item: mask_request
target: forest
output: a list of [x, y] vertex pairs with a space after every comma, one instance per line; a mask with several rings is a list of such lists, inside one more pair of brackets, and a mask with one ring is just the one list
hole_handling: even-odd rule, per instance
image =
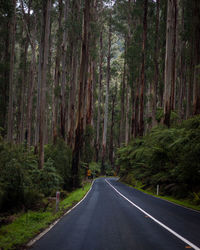
[[52, 196], [57, 190], [70, 191], [81, 186], [89, 170], [94, 178], [102, 175], [117, 176], [128, 184], [153, 191], [159, 183], [161, 193], [179, 198], [187, 198], [196, 205], [200, 205], [200, 0], [194, 0], [28, 0], [1, 0], [0, 5], [0, 213], [25, 207], [31, 208], [43, 197]]

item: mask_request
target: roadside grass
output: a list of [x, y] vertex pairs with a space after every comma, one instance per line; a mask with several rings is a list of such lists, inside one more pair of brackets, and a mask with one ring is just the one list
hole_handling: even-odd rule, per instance
[[83, 190], [82, 188], [76, 190], [69, 194], [67, 198], [66, 198], [60, 202], [59, 211], [55, 214], [55, 207], [52, 208], [45, 212], [41, 211], [30, 211], [26, 213], [22, 214], [17, 217], [13, 223], [0, 227], [0, 250], [18, 249], [22, 247], [35, 236], [43, 230], [48, 227], [48, 225], [60, 217], [70, 208], [76, 203], [81, 200], [84, 196], [89, 190], [91, 186], [91, 183], [86, 183]]
[[200, 211], [200, 205], [196, 205], [192, 204], [190, 200], [188, 199], [179, 199], [179, 200], [175, 198], [170, 196], [156, 195], [155, 192], [154, 192], [150, 190], [146, 190], [144, 189], [140, 186], [136, 186], [128, 184], [122, 181], [120, 182], [125, 183], [123, 184], [127, 185], [140, 191], [153, 196], [161, 199], [166, 200], [168, 201], [184, 207], [199, 211]]

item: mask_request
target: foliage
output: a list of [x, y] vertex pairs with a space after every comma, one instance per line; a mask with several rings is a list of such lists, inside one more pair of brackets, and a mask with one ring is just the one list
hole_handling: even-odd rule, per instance
[[2, 226], [0, 229], [0, 249], [21, 249], [20, 247], [24, 245], [31, 239], [35, 236], [43, 229], [56, 219], [60, 217], [63, 213], [75, 203], [79, 201], [86, 193], [89, 189], [91, 185], [89, 183], [84, 187], [84, 191], [82, 188], [75, 191], [69, 194], [67, 198], [66, 198], [60, 202], [60, 209], [58, 213], [55, 213], [55, 207], [49, 211], [44, 212], [42, 211], [30, 211], [27, 213], [21, 215], [12, 223], [8, 225]]
[[87, 125], [85, 130], [84, 137], [84, 144], [81, 154], [81, 160], [86, 163], [88, 164], [92, 161], [94, 153], [94, 149], [92, 144], [92, 140], [94, 135], [94, 131], [92, 126], [88, 125]]
[[92, 162], [89, 164], [89, 169], [90, 169], [93, 176], [99, 176], [101, 172], [101, 164], [100, 163]]
[[36, 154], [35, 156], [31, 150], [30, 152], [23, 146], [11, 145], [0, 141], [0, 173], [1, 171], [0, 180], [0, 211], [8, 211], [14, 209], [19, 209], [23, 207], [28, 208], [38, 207], [44, 196], [55, 195], [56, 190], [66, 189], [70, 189], [71, 159], [71, 151], [62, 140], [55, 145], [46, 145], [45, 162], [43, 169], [38, 169], [38, 160]]
[[62, 139], [58, 139], [55, 145], [51, 144], [46, 145], [45, 148], [45, 160], [51, 158], [53, 162], [53, 166], [54, 166], [57, 172], [63, 179], [63, 188], [66, 190], [70, 190], [71, 167], [72, 159], [72, 152], [71, 150]]
[[[1, 174], [0, 179], [0, 210], [5, 210], [9, 209], [13, 207], [18, 207], [22, 205], [26, 205], [26, 198], [31, 196], [31, 194], [35, 194], [35, 188], [37, 187], [37, 183], [34, 183], [34, 177], [38, 170], [37, 167], [37, 158], [33, 154], [26, 151], [23, 146], [11, 146], [8, 144], [2, 142], [0, 145], [0, 159], [1, 157], [0, 166], [0, 170]], [[38, 197], [35, 196], [36, 201]]]
[[55, 168], [53, 165], [53, 161], [50, 159], [48, 159], [44, 166], [44, 168], [40, 170], [40, 173], [38, 177], [39, 179], [39, 190], [46, 196], [52, 195], [54, 194], [55, 196], [56, 191], [60, 189], [62, 185], [61, 185], [63, 181], [62, 177], [57, 173]]
[[[136, 180], [141, 181], [144, 187], [155, 189], [157, 184], [160, 184], [160, 189], [163, 194], [176, 196], [177, 197], [187, 197], [191, 196], [191, 193], [196, 194], [200, 191], [200, 132], [200, 115], [185, 121], [181, 124], [169, 129], [161, 126], [155, 128], [148, 134], [142, 138], [138, 138], [132, 141], [125, 147], [119, 149], [117, 155], [117, 164], [120, 165], [120, 176], [128, 183], [133, 182]], [[127, 176], [130, 179], [130, 172], [132, 180], [127, 180]], [[197, 194], [194, 198], [197, 200]]]

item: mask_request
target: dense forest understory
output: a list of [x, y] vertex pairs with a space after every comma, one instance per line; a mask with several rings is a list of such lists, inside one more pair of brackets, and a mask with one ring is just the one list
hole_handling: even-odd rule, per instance
[[23, 209], [37, 209], [42, 206], [41, 202], [45, 197], [54, 196], [59, 189], [63, 194], [81, 186], [84, 179], [98, 176], [102, 174], [120, 176], [122, 180], [130, 184], [153, 190], [159, 184], [161, 194], [190, 199], [196, 205], [200, 205], [200, 25], [200, 0], [194, 0], [75, 0], [2, 0], [0, 4], [0, 212], [5, 213]]

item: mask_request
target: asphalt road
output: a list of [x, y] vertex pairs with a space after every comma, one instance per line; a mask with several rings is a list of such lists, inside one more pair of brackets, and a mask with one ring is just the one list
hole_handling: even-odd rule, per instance
[[200, 213], [173, 204], [146, 194], [120, 183], [116, 179], [106, 178], [96, 179], [93, 185], [92, 189], [86, 198], [73, 210], [59, 221], [52, 229], [33, 245], [33, 250], [127, 250], [159, 250], [168, 249], [172, 250], [181, 249], [200, 249]]

